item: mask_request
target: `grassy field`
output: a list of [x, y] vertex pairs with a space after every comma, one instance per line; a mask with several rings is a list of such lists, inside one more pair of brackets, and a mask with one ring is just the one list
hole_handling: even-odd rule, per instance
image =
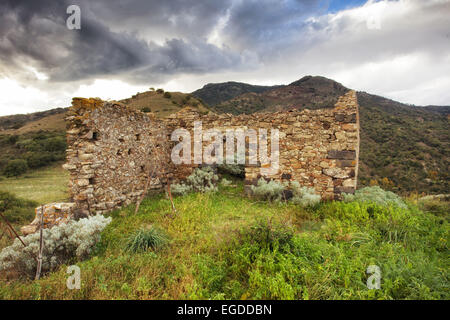
[[[38, 281], [19, 279], [0, 282], [0, 299], [450, 299], [449, 288], [448, 211], [434, 215], [422, 211], [415, 205], [408, 202], [408, 208], [382, 207], [371, 203], [349, 202], [329, 202], [307, 209], [292, 204], [259, 202], [243, 197], [243, 183], [236, 180], [237, 187], [221, 187], [218, 193], [195, 193], [175, 198], [176, 214], [172, 213], [170, 203], [164, 195], [151, 196], [143, 202], [139, 212], [134, 214], [134, 205], [110, 213], [113, 221], [102, 233], [102, 237], [90, 259], [76, 263], [81, 269], [81, 290], [67, 290], [66, 285], [66, 265]], [[168, 246], [159, 250], [135, 253], [126, 250], [127, 239], [137, 230], [157, 226], [171, 238]], [[378, 265], [381, 270], [381, 290], [367, 289], [366, 282], [369, 276], [366, 272], [368, 265]]]
[[34, 201], [40, 204], [44, 204], [52, 202], [65, 201], [68, 197], [68, 183], [69, 175], [67, 171], [62, 168], [62, 162], [48, 167], [34, 171], [29, 172], [22, 176], [17, 178], [10, 178], [0, 177], [0, 191], [10, 192], [20, 198]]

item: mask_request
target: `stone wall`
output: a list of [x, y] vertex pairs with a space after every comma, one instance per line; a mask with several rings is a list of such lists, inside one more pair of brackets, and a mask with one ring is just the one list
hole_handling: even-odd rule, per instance
[[[194, 121], [201, 121], [204, 130], [211, 128], [224, 132], [228, 129], [258, 130], [266, 128], [270, 151], [270, 129], [279, 129], [279, 170], [275, 173], [264, 174], [261, 170], [268, 164], [257, 163], [249, 165], [248, 147], [254, 142], [246, 141], [247, 161], [245, 172], [245, 186], [256, 184], [261, 177], [283, 181], [298, 181], [301, 185], [314, 187], [315, 191], [324, 199], [339, 199], [342, 192], [354, 193], [357, 182], [359, 143], [359, 116], [356, 92], [350, 91], [339, 99], [333, 108], [314, 110], [295, 110], [280, 112], [233, 116], [229, 114], [199, 114], [195, 109], [187, 108], [164, 119], [157, 119], [151, 114], [142, 113], [117, 102], [105, 102], [98, 99], [75, 98], [67, 114], [67, 162], [64, 166], [70, 173], [69, 189], [72, 202], [65, 204], [50, 204], [37, 209], [35, 223], [42, 213], [46, 224], [51, 226], [70, 219], [106, 212], [137, 201], [144, 193], [148, 181], [151, 188], [160, 188], [168, 181], [184, 180], [198, 165], [194, 164], [173, 165], [170, 157], [173, 146], [178, 142], [170, 141], [173, 130], [183, 127], [192, 133]], [[37, 231], [36, 223], [23, 228], [28, 233]]]
[[[160, 188], [165, 176], [163, 170], [167, 166], [169, 154], [166, 129], [162, 122], [154, 118], [152, 114], [146, 114], [129, 108], [117, 102], [104, 102], [94, 99], [88, 99], [74, 98], [66, 120], [68, 124], [67, 139], [68, 143], [67, 162], [64, 167], [70, 171], [70, 181], [69, 185], [71, 197], [76, 204], [80, 215], [88, 215], [94, 213], [103, 213], [112, 209], [135, 202], [144, 192], [149, 173], [154, 175], [150, 180], [150, 188]], [[157, 172], [151, 171], [154, 167], [158, 168]]]
[[[301, 185], [314, 187], [317, 193], [321, 195], [323, 199], [339, 199], [341, 193], [353, 193], [356, 187], [357, 181], [359, 146], [359, 117], [357, 100], [355, 91], [351, 91], [339, 98], [334, 108], [312, 110], [295, 110], [272, 113], [257, 113], [249, 115], [233, 116], [229, 114], [216, 114], [200, 115], [195, 109], [187, 108], [168, 117], [166, 121], [169, 132], [180, 127], [187, 128], [193, 137], [193, 127], [195, 121], [201, 121], [203, 131], [213, 127], [224, 133], [228, 129], [244, 128], [244, 130], [253, 129], [257, 131], [261, 128], [267, 129], [269, 146], [270, 151], [270, 129], [279, 129], [279, 171], [274, 174], [265, 174], [264, 178], [282, 181], [298, 181]], [[246, 185], [254, 185], [262, 176], [261, 169], [264, 165], [260, 163], [256, 165], [247, 165], [245, 177]], [[174, 173], [176, 178], [183, 179], [188, 175], [196, 165], [188, 166], [184, 165], [176, 168]]]

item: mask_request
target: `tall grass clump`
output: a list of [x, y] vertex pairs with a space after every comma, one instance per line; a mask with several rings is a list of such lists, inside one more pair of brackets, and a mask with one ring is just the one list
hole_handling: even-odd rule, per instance
[[127, 239], [126, 246], [126, 250], [131, 252], [138, 253], [142, 253], [151, 250], [155, 251], [162, 248], [168, 244], [169, 240], [168, 236], [161, 230], [155, 227], [151, 226], [149, 229], [142, 228], [136, 231]]
[[[112, 218], [106, 218], [101, 215], [97, 215], [91, 217], [69, 222], [52, 228], [43, 230], [43, 251], [42, 272], [44, 273], [56, 270], [59, 265], [70, 262], [75, 259], [80, 260], [86, 259], [95, 245], [99, 241], [101, 231], [111, 222]], [[36, 270], [39, 247], [40, 233], [38, 232], [22, 238], [25, 248], [17, 238], [12, 245], [3, 249], [0, 253], [0, 271], [6, 271], [13, 270], [23, 275], [27, 275], [31, 277], [35, 274]]]

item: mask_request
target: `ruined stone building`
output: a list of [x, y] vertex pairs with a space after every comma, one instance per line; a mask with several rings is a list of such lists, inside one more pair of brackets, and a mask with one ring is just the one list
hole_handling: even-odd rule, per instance
[[[279, 130], [279, 169], [276, 173], [262, 174], [261, 168], [264, 164], [245, 165], [245, 185], [255, 184], [260, 177], [284, 181], [298, 181], [300, 185], [311, 186], [324, 199], [339, 199], [341, 193], [354, 193], [357, 182], [359, 146], [359, 118], [357, 98], [355, 91], [349, 91], [338, 99], [337, 103], [329, 108], [314, 110], [293, 110], [280, 112], [233, 116], [229, 114], [199, 114], [195, 109], [186, 108], [164, 119], [159, 119], [150, 113], [144, 113], [117, 102], [106, 102], [96, 99], [74, 98], [66, 118], [67, 124], [67, 162], [64, 166], [70, 173], [69, 185], [71, 202], [63, 204], [49, 204], [37, 208], [35, 221], [29, 226], [23, 228], [24, 234], [36, 231], [39, 216], [43, 213], [47, 227], [78, 215], [84, 216], [107, 212], [114, 209], [137, 201], [143, 195], [148, 178], [152, 188], [160, 188], [169, 181], [173, 182], [182, 180], [188, 176], [197, 165], [193, 164], [185, 164], [175, 165], [171, 160], [171, 150], [176, 143], [171, 140], [171, 133], [178, 128], [184, 128], [192, 132], [195, 121], [201, 121], [203, 129], [213, 128], [222, 132], [234, 128]], [[151, 171], [152, 166], [158, 169]]]

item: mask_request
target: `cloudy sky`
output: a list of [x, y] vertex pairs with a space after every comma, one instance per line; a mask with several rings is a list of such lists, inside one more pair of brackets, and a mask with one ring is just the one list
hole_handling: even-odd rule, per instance
[[[329, 77], [351, 88], [381, 95], [403, 102], [419, 105], [450, 105], [450, 0], [180, 0], [102, 0], [98, 1], [78, 0], [44, 0], [40, 1], [20, 0], [1, 0], [0, 5], [0, 115], [25, 113], [68, 106], [73, 96], [98, 97], [105, 99], [125, 98], [154, 86], [168, 90], [190, 92], [210, 82], [237, 81], [266, 85], [287, 84], [309, 74]], [[66, 27], [67, 7], [72, 4], [79, 5], [81, 12], [81, 30], [71, 30]]]

